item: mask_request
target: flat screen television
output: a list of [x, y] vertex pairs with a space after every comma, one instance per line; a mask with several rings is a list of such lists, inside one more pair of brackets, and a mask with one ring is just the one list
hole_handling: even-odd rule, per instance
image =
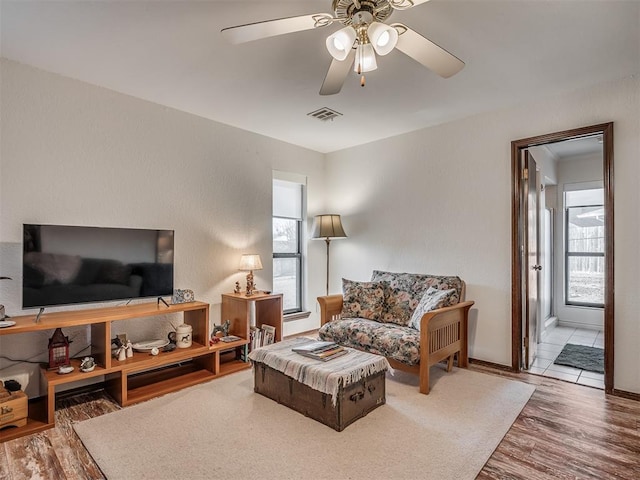
[[23, 308], [43, 307], [173, 295], [174, 230], [163, 230], [54, 225], [23, 224]]

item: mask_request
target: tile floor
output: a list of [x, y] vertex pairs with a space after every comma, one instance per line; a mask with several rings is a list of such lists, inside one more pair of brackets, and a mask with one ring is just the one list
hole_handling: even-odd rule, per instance
[[604, 348], [604, 337], [603, 331], [590, 330], [563, 326], [556, 326], [545, 335], [543, 342], [538, 344], [537, 357], [529, 371], [533, 373], [593, 387], [604, 389], [604, 374], [597, 373], [561, 365], [555, 365], [553, 362], [562, 350], [565, 344], [569, 343]]

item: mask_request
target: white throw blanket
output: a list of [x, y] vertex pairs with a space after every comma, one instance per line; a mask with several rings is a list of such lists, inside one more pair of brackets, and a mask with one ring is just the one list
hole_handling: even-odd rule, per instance
[[249, 355], [249, 359], [256, 363], [262, 363], [314, 389], [330, 395], [335, 406], [339, 388], [359, 381], [376, 373], [386, 371], [393, 371], [385, 357], [345, 347], [349, 353], [325, 362], [309, 358], [292, 351], [293, 348], [316, 340], [300, 337], [259, 348], [252, 351]]

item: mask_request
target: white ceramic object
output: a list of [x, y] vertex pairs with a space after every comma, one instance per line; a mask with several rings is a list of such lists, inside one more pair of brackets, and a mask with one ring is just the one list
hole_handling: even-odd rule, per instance
[[176, 344], [177, 348], [187, 348], [191, 347], [192, 343], [192, 326], [185, 324], [180, 324], [176, 329]]
[[159, 354], [159, 349], [157, 347], [153, 347], [150, 352], [151, 354], [151, 355], [155, 356]]
[[70, 365], [66, 366], [60, 366], [57, 373], [61, 375], [71, 373], [73, 370], [74, 372], [74, 367]]
[[9, 327], [16, 325], [16, 323], [15, 321], [7, 320], [2, 320], [4, 321], [0, 321], [0, 328], [4, 328]]
[[153, 348], [161, 348], [165, 346], [169, 343], [169, 340], [164, 340], [160, 339], [158, 340], [152, 340], [137, 342], [132, 344], [133, 350], [140, 351], [149, 351]]
[[90, 372], [94, 370], [96, 365], [94, 360], [93, 357], [85, 357], [82, 361], [80, 366], [80, 370], [83, 372]]

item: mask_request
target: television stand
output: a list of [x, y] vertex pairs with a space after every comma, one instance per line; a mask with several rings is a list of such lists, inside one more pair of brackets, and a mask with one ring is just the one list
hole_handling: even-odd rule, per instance
[[159, 306], [160, 302], [162, 302], [168, 309], [169, 305], [162, 297], [157, 297], [157, 306]]
[[40, 323], [40, 320], [43, 313], [45, 309], [46, 308], [42, 307], [39, 310], [39, 311], [35, 318], [35, 323]]
[[[54, 427], [57, 388], [96, 377], [104, 377], [106, 391], [123, 407], [211, 380], [250, 367], [237, 353], [249, 343], [246, 338], [228, 343], [220, 342], [210, 347], [209, 304], [195, 301], [165, 307], [151, 302], [133, 305], [47, 313], [35, 324], [33, 315], [14, 317], [16, 325], [0, 329], [0, 335], [49, 331], [59, 328], [86, 326], [89, 330], [91, 341], [91, 353], [97, 364], [92, 372], [80, 372], [80, 359], [70, 360], [75, 371], [61, 375], [56, 370], [50, 371], [44, 365], [40, 370], [42, 396], [29, 401], [27, 425], [0, 431], [0, 442], [39, 432]], [[156, 357], [145, 351], [135, 353], [121, 362], [111, 356], [112, 323], [125, 320], [154, 321], [155, 317], [176, 314], [183, 316], [182, 321], [192, 327], [192, 346], [187, 348], [177, 348], [169, 352], [160, 352]]]

